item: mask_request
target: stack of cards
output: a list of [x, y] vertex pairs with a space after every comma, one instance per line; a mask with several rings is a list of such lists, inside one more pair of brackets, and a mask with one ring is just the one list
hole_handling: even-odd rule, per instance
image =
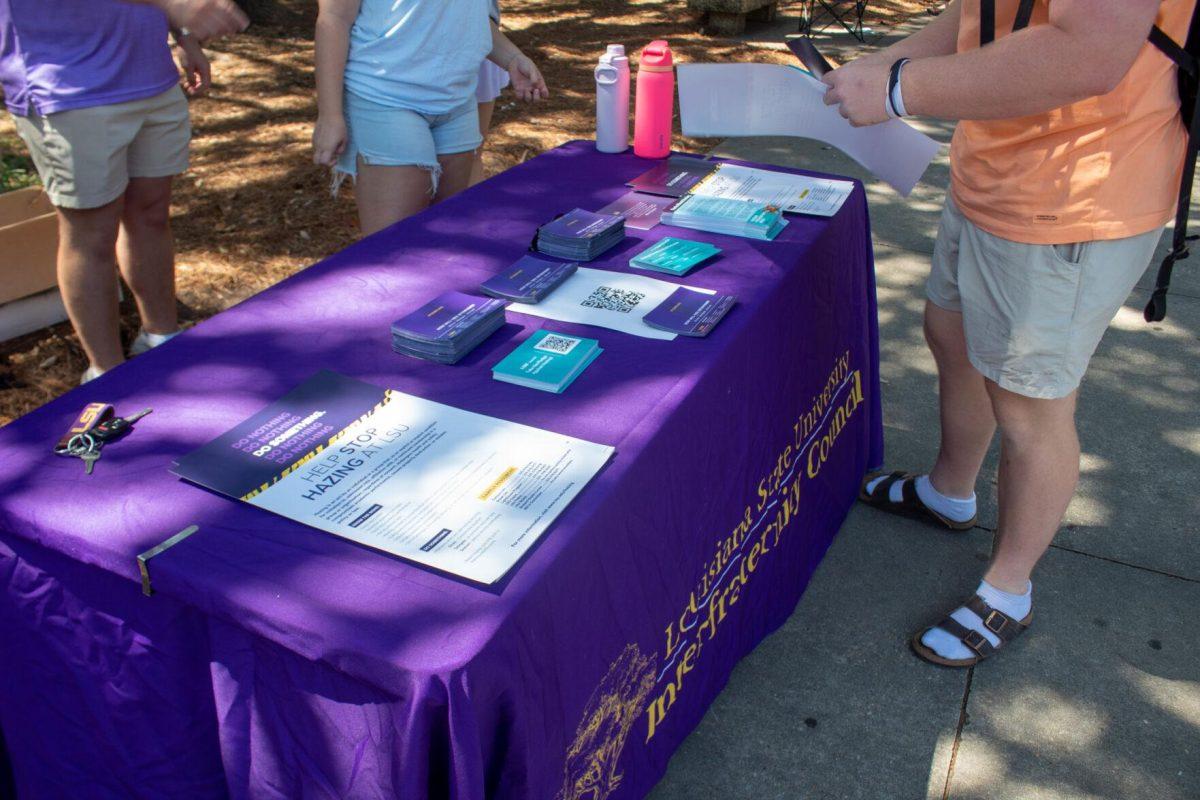
[[707, 335], [726, 314], [736, 301], [736, 297], [732, 295], [710, 294], [681, 287], [662, 303], [643, 317], [643, 322], [651, 327], [686, 336], [702, 337]]
[[536, 250], [544, 254], [573, 261], [591, 261], [624, 239], [624, 221], [623, 217], [591, 212], [576, 208], [555, 220], [540, 227], [538, 231]]
[[677, 276], [682, 276], [707, 259], [722, 252], [720, 248], [710, 244], [671, 237], [665, 237], [630, 260], [630, 267], [661, 272]]
[[778, 207], [751, 200], [735, 199], [721, 199], [689, 194], [679, 200], [663, 214], [661, 219], [664, 224], [763, 240], [773, 240], [787, 223]]
[[392, 326], [393, 348], [396, 352], [439, 363], [454, 364], [503, 325], [505, 303], [501, 300], [478, 297], [451, 290], [416, 311], [394, 322]]
[[560, 285], [576, 271], [578, 265], [574, 263], [551, 262], [531, 255], [526, 255], [512, 265], [481, 284], [480, 289], [490, 296], [515, 302], [535, 304]]
[[602, 351], [597, 340], [539, 330], [525, 341], [493, 368], [493, 379], [531, 388], [561, 394]]

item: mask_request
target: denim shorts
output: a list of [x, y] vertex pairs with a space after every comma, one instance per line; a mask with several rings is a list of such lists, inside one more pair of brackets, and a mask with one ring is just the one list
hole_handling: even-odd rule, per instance
[[446, 114], [430, 115], [407, 109], [380, 105], [347, 91], [343, 97], [348, 134], [346, 147], [335, 168], [335, 180], [339, 182], [346, 175], [355, 176], [359, 157], [365, 164], [385, 166], [417, 166], [429, 170], [432, 180], [432, 191], [436, 192], [441, 170], [437, 156], [473, 151], [482, 144], [476, 99], [472, 97]]

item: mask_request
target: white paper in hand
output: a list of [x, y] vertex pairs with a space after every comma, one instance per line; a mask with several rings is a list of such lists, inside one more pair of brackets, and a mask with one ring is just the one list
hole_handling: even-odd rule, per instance
[[762, 64], [680, 64], [677, 69], [683, 134], [695, 137], [760, 136], [796, 136], [817, 139], [838, 148], [907, 197], [939, 149], [940, 144], [899, 120], [856, 129], [831, 106], [824, 105], [823, 96], [828, 87], [801, 69], [784, 65]]

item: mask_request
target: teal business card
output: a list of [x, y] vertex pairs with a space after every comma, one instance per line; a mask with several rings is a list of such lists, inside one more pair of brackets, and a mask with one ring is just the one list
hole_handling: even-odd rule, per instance
[[721, 249], [711, 244], [672, 237], [665, 237], [630, 260], [630, 266], [641, 269], [651, 270], [679, 276], [685, 274], [701, 263], [720, 253]]
[[597, 340], [539, 330], [493, 367], [493, 377], [497, 380], [537, 389], [559, 393], [566, 389], [602, 351]]

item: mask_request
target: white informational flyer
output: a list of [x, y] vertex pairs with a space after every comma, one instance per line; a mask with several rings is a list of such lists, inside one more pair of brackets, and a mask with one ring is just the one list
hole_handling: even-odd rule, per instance
[[[507, 311], [562, 321], [602, 327], [652, 339], [673, 340], [676, 334], [654, 328], [644, 323], [642, 317], [664, 302], [680, 285], [644, 276], [582, 267], [538, 304], [511, 303]], [[690, 287], [695, 291], [712, 293], [712, 290]]]
[[853, 190], [854, 184], [850, 181], [815, 178], [808, 176], [777, 172], [726, 163], [721, 163], [718, 168], [693, 188], [690, 193], [712, 198], [753, 200], [762, 204], [776, 206], [786, 212], [807, 214], [826, 217], [833, 216], [842, 206]]
[[174, 471], [186, 479], [321, 530], [480, 583], [493, 583], [505, 575], [612, 456], [614, 448], [471, 412], [368, 384], [327, 371], [321, 372], [260, 413], [181, 460]]
[[698, 137], [758, 136], [796, 136], [817, 139], [838, 148], [907, 197], [940, 148], [938, 143], [897, 118], [874, 126], [854, 128], [834, 107], [824, 105], [823, 96], [828, 87], [805, 71], [793, 66], [769, 64], [682, 64], [677, 67], [683, 135]]

